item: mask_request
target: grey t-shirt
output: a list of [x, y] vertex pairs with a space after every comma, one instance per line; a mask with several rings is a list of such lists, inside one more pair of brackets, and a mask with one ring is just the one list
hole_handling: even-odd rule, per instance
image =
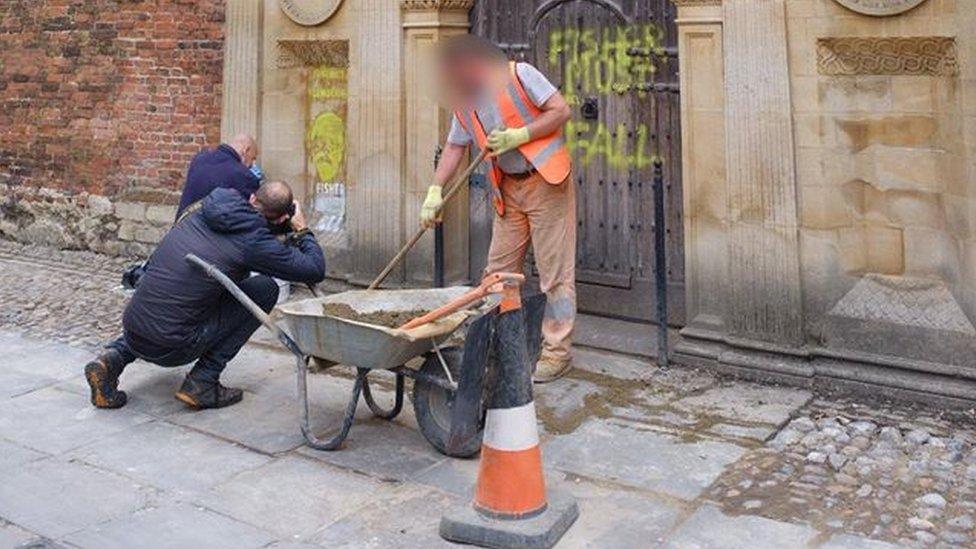
[[[539, 108], [558, 90], [539, 70], [527, 63], [516, 63], [516, 73], [530, 100]], [[499, 156], [497, 160], [499, 168], [505, 173], [514, 174], [524, 173], [530, 169], [530, 164], [518, 150], [512, 150]], [[493, 101], [489, 101], [477, 109], [477, 115], [486, 132], [490, 133], [493, 129], [502, 125], [502, 117]], [[473, 141], [472, 137], [455, 116], [452, 120], [450, 131], [447, 140], [451, 144], [465, 146]]]

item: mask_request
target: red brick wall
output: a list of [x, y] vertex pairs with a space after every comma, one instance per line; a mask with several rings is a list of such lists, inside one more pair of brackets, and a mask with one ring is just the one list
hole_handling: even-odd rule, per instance
[[219, 141], [224, 3], [220, 0], [0, 0], [0, 184], [29, 187], [47, 187], [72, 192], [84, 191], [111, 196], [128, 187], [180, 188], [188, 161], [203, 147]]

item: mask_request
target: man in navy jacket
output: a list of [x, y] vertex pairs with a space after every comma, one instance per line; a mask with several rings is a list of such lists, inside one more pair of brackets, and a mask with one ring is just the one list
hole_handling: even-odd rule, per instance
[[[272, 309], [278, 297], [278, 286], [271, 277], [297, 282], [319, 283], [325, 276], [325, 257], [313, 235], [308, 231], [305, 219], [287, 184], [269, 181], [246, 199], [235, 189], [216, 188], [203, 200], [201, 208], [181, 218], [162, 240], [146, 265], [146, 271], [123, 315], [124, 333], [85, 368], [93, 405], [100, 408], [119, 408], [127, 402], [126, 393], [117, 389], [119, 378], [126, 366], [137, 358], [169, 368], [197, 361], [175, 397], [194, 408], [214, 408], [232, 405], [242, 399], [242, 391], [222, 386], [218, 380], [224, 368], [261, 324], [216, 281], [184, 259], [190, 252], [214, 265], [236, 282], [242, 290], [266, 312]], [[273, 235], [268, 226], [286, 223], [289, 219], [294, 231], [284, 243]], [[262, 274], [248, 277], [252, 270]]]
[[227, 143], [219, 145], [216, 149], [202, 151], [195, 156], [188, 169], [186, 181], [180, 200], [177, 217], [190, 205], [201, 200], [210, 194], [215, 188], [228, 188], [236, 190], [246, 199], [258, 189], [260, 180], [251, 169], [258, 155], [258, 147], [253, 137], [245, 134], [240, 134]]

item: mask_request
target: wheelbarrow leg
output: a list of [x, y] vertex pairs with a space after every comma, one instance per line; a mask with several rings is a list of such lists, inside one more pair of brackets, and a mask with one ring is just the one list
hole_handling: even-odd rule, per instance
[[330, 451], [338, 449], [347, 436], [353, 422], [360, 395], [365, 384], [367, 370], [360, 369], [357, 373], [351, 398], [347, 406], [340, 430], [333, 438], [326, 440], [317, 438], [310, 426], [308, 397], [307, 388], [308, 356], [298, 357], [297, 363], [298, 369], [298, 389], [301, 412], [301, 431], [308, 445], [316, 450]]
[[399, 414], [402, 409], [404, 393], [404, 374], [396, 373], [396, 385], [395, 402], [393, 408], [388, 411], [381, 408], [374, 400], [372, 394], [366, 375], [370, 371], [366, 369], [358, 369], [363, 376], [363, 388], [362, 386], [363, 397], [370, 409], [376, 417], [387, 420], [392, 420]]

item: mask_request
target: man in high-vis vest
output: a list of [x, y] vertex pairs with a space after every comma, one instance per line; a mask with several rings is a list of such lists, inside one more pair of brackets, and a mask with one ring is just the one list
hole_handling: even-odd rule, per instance
[[571, 109], [561, 94], [536, 68], [527, 63], [508, 61], [504, 53], [488, 41], [471, 35], [460, 35], [443, 43], [439, 58], [442, 89], [454, 111], [450, 132], [421, 213], [421, 223], [427, 227], [440, 221], [434, 215], [442, 203], [442, 187], [458, 169], [470, 143], [490, 152], [490, 158], [486, 167], [491, 186], [491, 199], [496, 212], [485, 274], [496, 272], [523, 272], [527, 248], [532, 245], [541, 288], [547, 294], [548, 302], [543, 325], [543, 349], [533, 377], [536, 382], [547, 382], [561, 377], [571, 369], [570, 346], [576, 311], [575, 273], [576, 205], [571, 173], [571, 158], [563, 137], [563, 126], [571, 116]]

